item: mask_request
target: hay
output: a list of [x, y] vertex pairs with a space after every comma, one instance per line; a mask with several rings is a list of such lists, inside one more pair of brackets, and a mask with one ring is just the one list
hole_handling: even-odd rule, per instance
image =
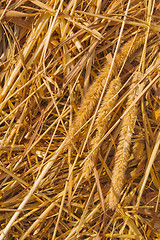
[[[0, 5], [0, 106], [1, 113], [0, 122], [0, 197], [0, 240], [5, 239], [97, 239], [160, 239], [160, 210], [159, 206], [160, 190], [160, 160], [159, 152], [160, 136], [159, 132], [160, 122], [160, 96], [159, 73], [160, 64], [159, 49], [159, 4], [154, 1], [113, 1], [41, 0], [1, 0]], [[131, 139], [128, 145], [125, 173], [118, 198], [118, 204], [112, 206], [113, 210], [109, 209], [108, 193], [111, 186], [112, 173], [123, 121], [134, 105], [137, 109]], [[110, 90], [111, 83], [117, 75], [122, 84], [115, 94], [110, 93], [112, 97], [109, 101], [116, 101], [110, 109], [105, 104], [105, 97]], [[134, 76], [137, 72], [141, 73], [134, 88], [144, 85], [142, 89], [128, 106], [127, 99], [132, 93], [131, 85]], [[87, 161], [91, 161], [88, 175], [84, 178], [84, 167]], [[104, 129], [97, 141], [95, 140], [101, 124]], [[97, 153], [93, 160], [93, 152]], [[102, 123], [97, 124], [100, 118]], [[103, 115], [99, 116], [102, 111]]]

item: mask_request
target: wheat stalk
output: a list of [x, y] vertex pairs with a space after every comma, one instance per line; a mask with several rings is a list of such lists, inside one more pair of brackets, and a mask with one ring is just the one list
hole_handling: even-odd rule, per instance
[[97, 130], [95, 137], [92, 139], [91, 144], [91, 150], [95, 149], [92, 154], [85, 162], [83, 169], [83, 176], [86, 178], [88, 178], [91, 172], [92, 167], [92, 163], [91, 161], [95, 162], [96, 157], [98, 153], [99, 147], [97, 147], [98, 142], [100, 141], [107, 129], [107, 124], [111, 117], [111, 114], [108, 114], [112, 109], [118, 97], [118, 92], [120, 89], [121, 85], [121, 81], [119, 77], [117, 77], [113, 80], [112, 80], [105, 95], [101, 106], [98, 112], [97, 118], [95, 122], [95, 123]]
[[[120, 133], [119, 144], [118, 142], [117, 150], [115, 156], [115, 163], [112, 176], [111, 183], [111, 187], [108, 195], [109, 207], [110, 209], [114, 210], [116, 206], [118, 203], [123, 185], [125, 175], [125, 171], [127, 166], [127, 162], [129, 157], [130, 148], [131, 140], [135, 125], [137, 116], [137, 105], [134, 105], [129, 111], [123, 119], [122, 122], [122, 127]], [[137, 72], [132, 79], [132, 83], [130, 87], [130, 89], [134, 89], [128, 97], [127, 104], [127, 108], [130, 107], [133, 102], [139, 94], [141, 89], [140, 88], [142, 87], [138, 86], [135, 88], [136, 83], [142, 78], [142, 74], [139, 72]]]

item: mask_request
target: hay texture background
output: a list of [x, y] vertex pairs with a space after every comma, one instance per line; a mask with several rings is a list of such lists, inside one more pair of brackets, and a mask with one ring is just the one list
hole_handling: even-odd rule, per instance
[[56, 239], [86, 239], [90, 240], [109, 239], [160, 239], [160, 156], [159, 152], [160, 136], [160, 79], [159, 75], [160, 67], [160, 45], [159, 41], [160, 33], [160, 2], [152, 0], [145, 1], [93, 0], [0, 0], [0, 157], [0, 239]]

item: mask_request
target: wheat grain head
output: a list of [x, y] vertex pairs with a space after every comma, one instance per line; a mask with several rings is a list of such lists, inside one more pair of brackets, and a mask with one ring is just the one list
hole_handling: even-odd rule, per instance
[[97, 145], [103, 136], [107, 129], [107, 124], [110, 119], [111, 115], [110, 113], [106, 118], [106, 116], [112, 109], [118, 97], [118, 94], [117, 94], [120, 89], [121, 85], [121, 82], [120, 77], [117, 77], [113, 80], [112, 80], [105, 95], [101, 106], [98, 112], [97, 119], [96, 117], [95, 125], [97, 129], [95, 137], [91, 140], [91, 152], [94, 148], [95, 149], [92, 154], [91, 157], [87, 158], [83, 168], [83, 174], [85, 178], [88, 178], [90, 174], [92, 169], [92, 165], [91, 161], [95, 162], [95, 160], [97, 156], [99, 148]]
[[[109, 72], [110, 70], [110, 65], [106, 64], [99, 75], [97, 77], [94, 83], [92, 84], [87, 93], [81, 104], [74, 121], [70, 128], [69, 133], [69, 137], [72, 138], [74, 137], [74, 143], [78, 137], [79, 134], [77, 134], [77, 137], [73, 136], [77, 133], [76, 132], [81, 128], [90, 117], [100, 97], [106, 80]], [[115, 59], [115, 65], [117, 70], [121, 67], [127, 57], [131, 55], [144, 43], [145, 37], [141, 36], [138, 36], [138, 41], [132, 42], [135, 40], [134, 37], [124, 44], [118, 52]], [[115, 75], [114, 70], [112, 70], [112, 72], [111, 76]]]
[[[113, 210], [114, 210], [119, 201], [121, 192], [123, 185], [127, 163], [129, 156], [131, 140], [135, 125], [137, 117], [137, 107], [138, 106], [134, 105], [122, 120], [122, 127], [120, 133], [119, 144], [118, 142], [117, 150], [115, 156], [115, 161], [111, 182], [111, 187], [109, 191], [109, 195], [108, 199], [109, 203], [109, 208]], [[142, 75], [140, 72], [137, 72], [132, 79], [132, 83], [130, 87], [131, 90], [134, 89], [128, 97], [127, 104], [127, 108], [130, 106], [138, 95], [140, 91], [140, 86], [135, 87], [136, 83], [141, 79]]]

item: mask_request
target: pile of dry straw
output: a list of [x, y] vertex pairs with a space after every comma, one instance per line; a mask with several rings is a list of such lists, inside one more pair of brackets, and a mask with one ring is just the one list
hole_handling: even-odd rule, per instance
[[0, 239], [95, 239], [160, 239], [160, 209], [159, 205], [160, 191], [160, 156], [159, 152], [160, 136], [160, 85], [159, 80], [160, 58], [160, 46], [159, 42], [160, 32], [159, 16], [160, 12], [160, 4], [156, 1], [85, 0], [0, 0], [0, 108], [1, 112], [0, 123], [0, 152], [1, 156], [0, 169]]

